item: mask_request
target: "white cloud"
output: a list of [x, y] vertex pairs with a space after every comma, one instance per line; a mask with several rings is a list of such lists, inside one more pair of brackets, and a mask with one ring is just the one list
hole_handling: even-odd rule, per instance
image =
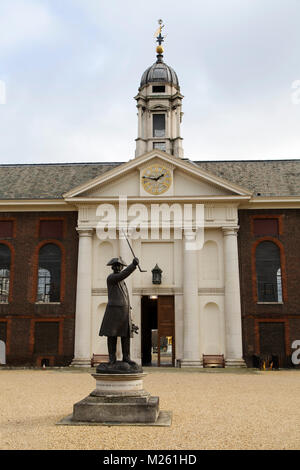
[[289, 95], [289, 88], [276, 95], [261, 97], [256, 101], [244, 103], [231, 103], [231, 105], [222, 103], [211, 106], [207, 114], [203, 114], [196, 120], [189, 116], [185, 125], [184, 135], [185, 139], [184, 144], [186, 156], [195, 160], [233, 160], [282, 159], [289, 159], [300, 158], [300, 138], [298, 130], [300, 119], [300, 105], [295, 105], [290, 102]]
[[143, 71], [155, 61], [155, 42], [153, 37], [158, 18], [162, 17], [166, 24], [165, 61], [176, 70], [184, 97], [182, 134], [186, 157], [193, 159], [213, 159], [300, 158], [299, 128], [300, 116], [300, 104], [293, 104], [292, 98], [299, 90], [291, 88], [293, 83], [300, 78], [300, 68], [296, 45], [300, 40], [299, 20], [300, 2], [295, 0], [222, 0], [190, 0], [182, 7], [182, 0], [152, 1], [150, 7], [146, 0], [111, 0], [0, 0], [0, 80], [5, 81], [7, 92], [6, 104], [0, 107], [0, 163], [24, 162], [103, 161], [123, 161], [133, 157], [137, 130], [137, 117], [134, 99]]
[[52, 41], [60, 28], [58, 21], [51, 12], [46, 3], [36, 0], [1, 0], [0, 7], [0, 53], [10, 52], [14, 49], [30, 44], [35, 41], [48, 40]]

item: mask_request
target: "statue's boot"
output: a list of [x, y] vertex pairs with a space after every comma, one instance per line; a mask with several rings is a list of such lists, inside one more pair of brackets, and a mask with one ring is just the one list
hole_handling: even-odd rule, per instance
[[130, 359], [130, 337], [121, 337], [122, 351], [123, 358], [123, 362], [125, 362], [129, 364], [130, 365], [136, 365], [136, 363]]
[[116, 362], [116, 351], [117, 341], [117, 337], [107, 337], [107, 342], [109, 357], [109, 364], [115, 364]]

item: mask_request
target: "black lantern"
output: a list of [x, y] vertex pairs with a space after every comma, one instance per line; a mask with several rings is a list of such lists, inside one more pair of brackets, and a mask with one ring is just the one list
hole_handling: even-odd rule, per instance
[[159, 267], [157, 264], [156, 265], [152, 270], [152, 283], [155, 284], [161, 284], [162, 272], [163, 272]]

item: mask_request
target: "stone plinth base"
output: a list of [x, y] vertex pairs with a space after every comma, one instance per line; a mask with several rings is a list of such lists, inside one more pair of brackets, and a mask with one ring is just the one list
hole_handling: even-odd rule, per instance
[[124, 422], [129, 423], [148, 423], [157, 421], [159, 410], [159, 397], [120, 397], [116, 400], [112, 400], [105, 397], [95, 397], [89, 396], [73, 406], [74, 407], [72, 421], [91, 422], [99, 422], [120, 423]]
[[182, 359], [180, 362], [180, 366], [181, 368], [190, 367], [203, 367], [203, 362], [200, 360], [196, 360]]
[[91, 367], [91, 362], [90, 358], [84, 359], [80, 359], [74, 358], [72, 361], [71, 366], [78, 367]]
[[153, 424], [152, 422], [146, 423], [142, 423], [134, 422], [136, 423], [129, 422], [131, 423], [123, 422], [122, 423], [116, 422], [109, 422], [105, 423], [95, 422], [91, 422], [73, 421], [73, 415], [67, 416], [57, 423], [57, 425], [72, 426], [143, 426], [150, 427], [148, 426], [159, 427], [163, 427], [170, 426], [172, 422], [172, 412], [166, 411], [160, 411], [157, 419]]
[[225, 367], [247, 367], [245, 362], [243, 358], [239, 358], [233, 359], [227, 358], [225, 361]]
[[[152, 397], [148, 392], [143, 389], [143, 378], [148, 374], [142, 373], [113, 374], [111, 373], [107, 374], [101, 373], [92, 374], [96, 381], [96, 389], [85, 398], [73, 406], [73, 415], [62, 420], [59, 424], [88, 424], [134, 424], [171, 425], [170, 413], [167, 420], [165, 411], [163, 420], [159, 410], [159, 397]], [[157, 422], [160, 415], [159, 424]]]

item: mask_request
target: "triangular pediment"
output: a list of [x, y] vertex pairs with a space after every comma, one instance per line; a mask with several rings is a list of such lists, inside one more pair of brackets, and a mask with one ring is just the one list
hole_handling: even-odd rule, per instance
[[[155, 166], [169, 169], [172, 176], [172, 190], [161, 195], [160, 197], [205, 197], [209, 198], [218, 197], [250, 197], [252, 192], [235, 184], [204, 171], [191, 161], [182, 159], [158, 150], [154, 150], [139, 157], [122, 164], [79, 186], [73, 189], [64, 195], [66, 200], [72, 199], [73, 200], [85, 198], [89, 199], [106, 198], [113, 198], [123, 195], [133, 198], [145, 197], [146, 195], [141, 188], [141, 173], [146, 169]], [[149, 198], [154, 198], [158, 196], [149, 194]]]

